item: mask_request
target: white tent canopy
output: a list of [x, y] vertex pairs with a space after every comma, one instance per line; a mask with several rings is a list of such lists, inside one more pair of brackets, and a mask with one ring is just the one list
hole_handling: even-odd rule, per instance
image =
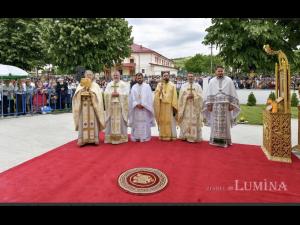
[[0, 64], [0, 77], [13, 76], [28, 76], [29, 74], [25, 71], [17, 67], [9, 65]]
[[[17, 67], [9, 65], [0, 64], [0, 77], [3, 83], [3, 78], [5, 77], [9, 78], [10, 77], [22, 77], [30, 75], [25, 71]], [[2, 99], [3, 93], [3, 87], [1, 87], [0, 99], [1, 99], [1, 105], [2, 113], [3, 111], [3, 103]], [[3, 117], [3, 113], [2, 114], [2, 118]], [[4, 84], [0, 85], [2, 86]]]

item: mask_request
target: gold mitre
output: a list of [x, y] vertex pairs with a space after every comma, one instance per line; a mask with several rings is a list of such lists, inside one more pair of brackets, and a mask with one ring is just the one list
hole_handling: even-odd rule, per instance
[[90, 89], [92, 83], [91, 79], [87, 78], [81, 78], [80, 85], [86, 88], [86, 89]]

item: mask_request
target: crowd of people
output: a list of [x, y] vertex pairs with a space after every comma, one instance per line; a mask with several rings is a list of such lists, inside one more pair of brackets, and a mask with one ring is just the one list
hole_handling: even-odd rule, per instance
[[[241, 78], [237, 77], [231, 77], [231, 78], [233, 81], [236, 88], [237, 89], [274, 89], [275, 87], [275, 78], [270, 76], [271, 77], [267, 77], [257, 76], [255, 77], [245, 77]], [[291, 77], [291, 84], [290, 88], [294, 90], [295, 90], [299, 87], [300, 83], [300, 75], [296, 76], [296, 75]]]
[[[242, 77], [234, 76], [229, 76], [232, 80], [236, 89], [274, 89], [275, 87], [275, 78], [270, 76], [268, 77], [257, 76], [253, 77], [246, 76]], [[161, 80], [161, 76], [151, 76], [147, 77], [146, 75], [145, 80], [145, 82], [149, 84], [151, 87], [152, 91], [154, 91], [157, 85]], [[170, 76], [170, 79], [176, 86], [177, 91], [179, 91], [182, 85], [187, 81], [186, 77], [179, 76], [175, 77], [176, 76]], [[296, 76], [296, 75], [291, 77], [291, 84], [290, 88], [294, 90], [298, 89], [298, 88], [300, 84], [300, 75]], [[209, 77], [209, 79], [214, 78], [210, 76], [195, 76], [195, 82], [197, 82], [203, 89], [203, 79], [207, 77]]]
[[[59, 109], [71, 109], [72, 105], [72, 98], [79, 83], [73, 76], [69, 75], [62, 76], [46, 75], [48, 76], [34, 77], [16, 80], [8, 80], [0, 81], [0, 115], [6, 116], [9, 115], [22, 115], [31, 113], [42, 113], [46, 110], [51, 111]], [[248, 77], [240, 78], [236, 76], [230, 76], [236, 89], [275, 89], [275, 77], [268, 77], [256, 76], [252, 78]], [[152, 91], [155, 91], [158, 84], [162, 80], [161, 76], [155, 75], [144, 75], [144, 82], [150, 85]], [[187, 78], [180, 76], [170, 75], [170, 81], [175, 84], [177, 92], [178, 93], [183, 84], [187, 82]], [[300, 84], [300, 76], [291, 76], [291, 89], [296, 90]], [[94, 80], [104, 92], [109, 81], [101, 77]], [[195, 76], [195, 82], [199, 84], [203, 90], [203, 79], [208, 76]], [[135, 75], [130, 82], [132, 87], [134, 83]]]
[[[0, 80], [0, 116], [21, 115], [47, 112], [57, 110], [71, 109], [72, 105], [72, 98], [79, 83], [72, 75], [57, 76], [51, 75], [41, 75], [43, 76], [14, 80]], [[100, 87], [104, 91], [108, 82], [104, 78], [100, 78], [95, 81]]]
[[70, 76], [66, 76], [57, 78], [52, 76], [38, 78], [34, 77], [30, 78], [15, 80], [7, 80], [1, 81], [0, 86], [0, 115], [6, 116], [11, 115], [22, 115], [30, 113], [42, 113], [44, 108], [47, 107], [52, 110], [60, 109], [71, 108], [71, 100], [74, 93], [78, 84], [76, 80]]
[[275, 87], [275, 79], [270, 77], [262, 78], [247, 78], [249, 77], [241, 79], [237, 78], [234, 78], [232, 79], [236, 88], [239, 89], [274, 89]]
[[[145, 83], [149, 84], [153, 92], [156, 88], [159, 82], [161, 82], [162, 79], [160, 75], [156, 75], [150, 76], [145, 75], [144, 80]], [[170, 75], [170, 81], [173, 82], [176, 86], [177, 91], [179, 91], [182, 85], [186, 82], [187, 82], [187, 78], [184, 76], [185, 77], [180, 76]], [[196, 77], [195, 80], [203, 89], [203, 77]], [[131, 79], [135, 79], [134, 77]]]

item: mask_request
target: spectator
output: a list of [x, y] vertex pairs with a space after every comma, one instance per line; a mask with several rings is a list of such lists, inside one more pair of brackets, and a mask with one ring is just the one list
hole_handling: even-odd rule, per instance
[[136, 74], [135, 74], [131, 76], [130, 87], [130, 91], [132, 87], [132, 86], [137, 83], [136, 78]]
[[36, 82], [36, 87], [34, 91], [33, 102], [33, 112], [41, 112], [41, 108], [47, 104], [47, 97], [46, 95], [47, 91], [43, 86], [42, 80], [41, 82], [40, 80]]
[[57, 104], [56, 109], [64, 109], [66, 105], [66, 100], [68, 92], [68, 88], [67, 84], [64, 80], [63, 78], [59, 78], [57, 83], [56, 90], [56, 94], [58, 98], [57, 100]]
[[202, 77], [199, 77], [198, 83], [201, 87], [203, 91], [203, 81]]
[[26, 98], [26, 107], [25, 112], [31, 112], [32, 108], [32, 99], [34, 88], [31, 83], [31, 80], [29, 79], [27, 79], [25, 83], [25, 91], [26, 95], [25, 100]]
[[14, 89], [16, 102], [15, 101], [17, 115], [25, 115], [25, 102], [24, 98], [26, 97], [25, 95], [25, 91], [23, 83], [21, 80], [18, 80]]
[[56, 88], [57, 84], [55, 80], [56, 79], [51, 79], [49, 83], [48, 90], [48, 96], [49, 102], [51, 109], [56, 109], [57, 101]]
[[6, 116], [14, 113], [14, 102], [13, 97], [14, 87], [12, 83], [8, 80], [6, 80], [5, 79], [4, 84], [2, 87], [1, 93], [3, 90], [3, 115]]

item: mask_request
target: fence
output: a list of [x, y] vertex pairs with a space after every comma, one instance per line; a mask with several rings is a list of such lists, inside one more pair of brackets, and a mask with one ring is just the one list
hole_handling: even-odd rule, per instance
[[54, 93], [50, 91], [43, 92], [37, 91], [30, 93], [23, 91], [21, 92], [12, 92], [8, 94], [0, 93], [0, 114], [1, 118], [9, 116], [16, 116], [30, 114], [35, 114], [42, 113], [42, 114], [54, 112], [60, 110], [71, 110], [72, 106], [72, 99], [74, 91], [70, 94], [65, 95]]

